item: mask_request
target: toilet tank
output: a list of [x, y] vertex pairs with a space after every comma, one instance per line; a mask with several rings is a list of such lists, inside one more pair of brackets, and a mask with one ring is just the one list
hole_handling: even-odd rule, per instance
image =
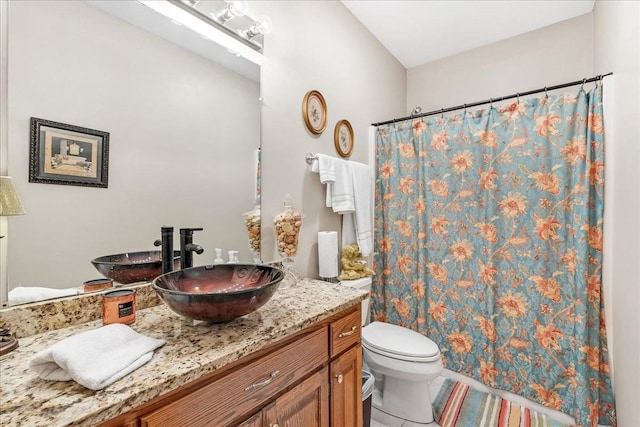
[[[354, 280], [346, 280], [339, 282], [343, 285], [367, 291], [370, 295], [371, 291], [372, 281], [372, 277], [367, 277]], [[362, 301], [362, 327], [366, 326], [370, 320], [369, 308], [370, 310], [370, 297], [368, 297]]]

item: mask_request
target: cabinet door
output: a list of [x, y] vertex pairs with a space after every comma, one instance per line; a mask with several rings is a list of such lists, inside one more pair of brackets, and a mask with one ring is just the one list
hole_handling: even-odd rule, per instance
[[325, 367], [289, 391], [263, 410], [264, 416], [263, 427], [329, 427], [329, 412], [328, 389], [327, 381], [328, 369]]
[[362, 406], [362, 353], [361, 346], [356, 346], [347, 351], [331, 363], [330, 370], [331, 425], [335, 427], [358, 427], [362, 426], [363, 419]]

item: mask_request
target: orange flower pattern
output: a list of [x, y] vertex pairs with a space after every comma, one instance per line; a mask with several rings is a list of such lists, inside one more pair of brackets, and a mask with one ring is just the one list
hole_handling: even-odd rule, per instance
[[612, 395], [602, 298], [603, 198], [605, 175], [601, 86], [593, 90], [524, 99], [496, 108], [445, 116], [430, 117], [379, 127], [376, 137], [377, 168], [374, 229], [375, 234], [374, 267], [377, 271], [372, 292], [373, 318], [409, 327], [430, 337], [440, 346], [445, 366], [497, 388], [508, 390], [573, 416], [578, 426], [616, 425], [615, 408]]

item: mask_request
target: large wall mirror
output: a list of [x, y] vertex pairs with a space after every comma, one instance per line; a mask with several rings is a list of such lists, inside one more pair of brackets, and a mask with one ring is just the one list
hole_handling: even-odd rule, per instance
[[[246, 72], [237, 72], [96, 7], [101, 2], [69, 0], [52, 2], [32, 1], [8, 2], [8, 135], [7, 139], [8, 169], [27, 214], [8, 218], [9, 230], [7, 246], [8, 287], [80, 288], [84, 281], [102, 277], [89, 262], [94, 258], [105, 255], [159, 249], [152, 246], [164, 224], [176, 229], [174, 241], [178, 247], [178, 229], [182, 227], [201, 227], [205, 230], [194, 233], [194, 242], [204, 246], [205, 253], [194, 256], [194, 265], [213, 264], [216, 248], [239, 251], [240, 262], [253, 262], [247, 232], [242, 214], [254, 208], [259, 187], [260, 109], [259, 66]], [[29, 124], [32, 117], [104, 131], [110, 134], [108, 188], [29, 183]], [[227, 52], [229, 62], [237, 61], [236, 56]], [[146, 8], [135, 1], [126, 1], [139, 8]]]

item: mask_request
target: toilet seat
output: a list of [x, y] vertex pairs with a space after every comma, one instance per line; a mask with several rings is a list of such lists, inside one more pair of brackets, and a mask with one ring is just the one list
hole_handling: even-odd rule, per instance
[[362, 344], [364, 348], [383, 356], [406, 361], [422, 363], [427, 363], [440, 359], [440, 352], [438, 347], [432, 340], [417, 332], [401, 326], [380, 322], [373, 322], [362, 329]]

